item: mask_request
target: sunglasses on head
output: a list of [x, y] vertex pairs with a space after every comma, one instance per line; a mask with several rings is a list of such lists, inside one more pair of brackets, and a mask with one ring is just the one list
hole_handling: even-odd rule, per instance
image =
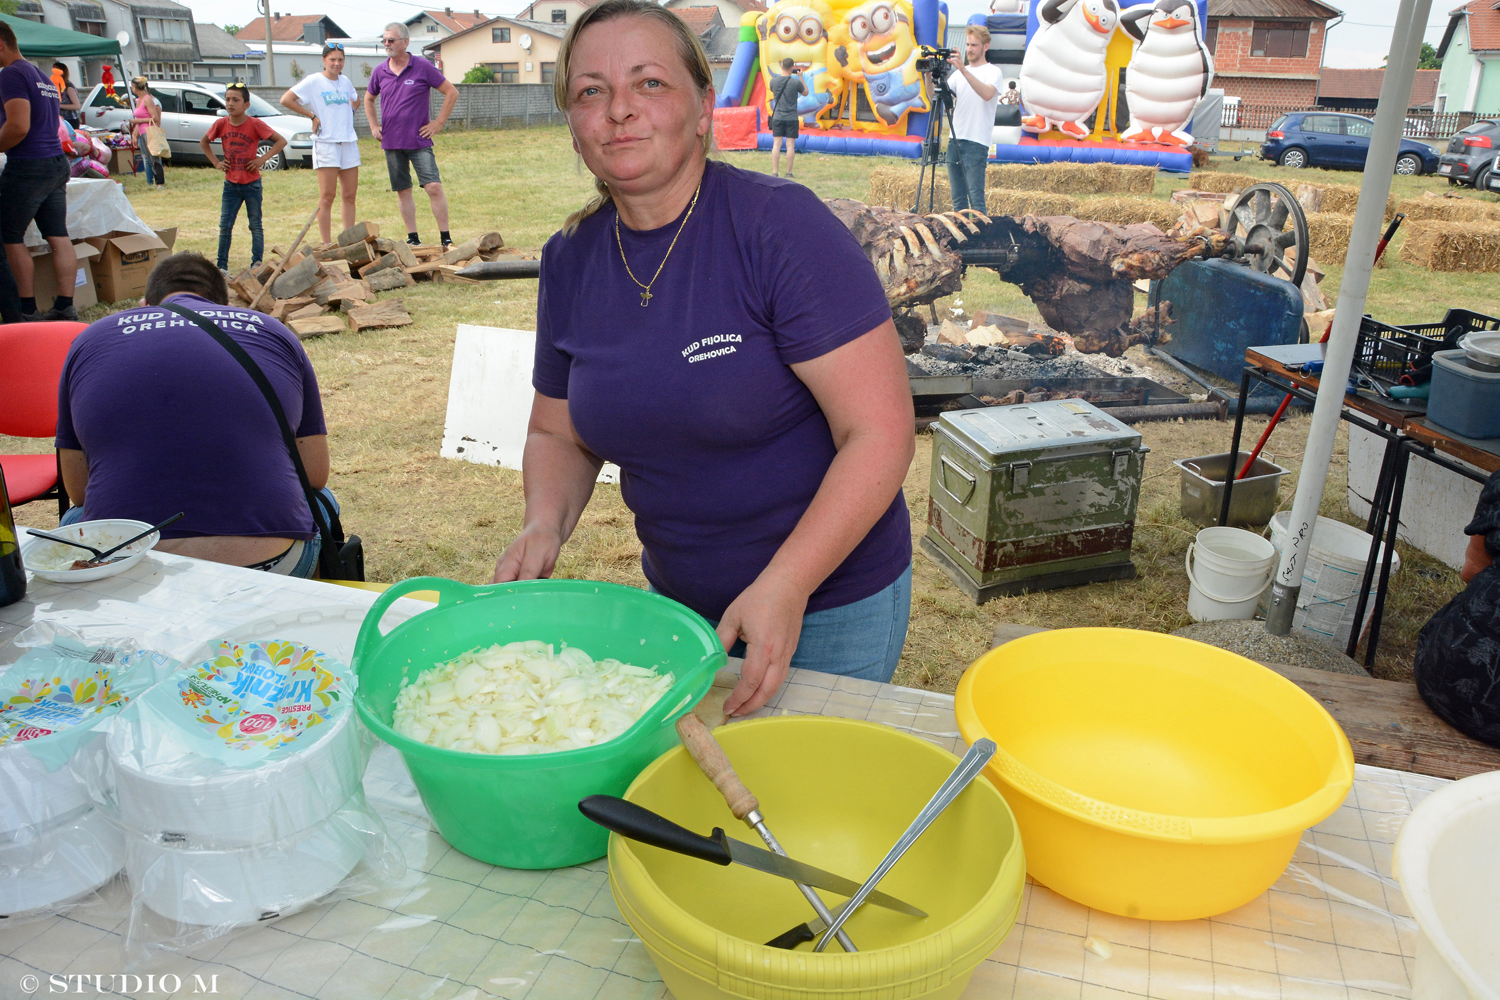
[[331, 50], [344, 51], [344, 46], [340, 43], [329, 42], [331, 43], [326, 43], [326, 47]]

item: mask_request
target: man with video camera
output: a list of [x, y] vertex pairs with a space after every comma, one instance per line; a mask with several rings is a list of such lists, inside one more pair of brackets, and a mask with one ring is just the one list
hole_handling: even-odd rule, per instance
[[973, 208], [985, 213], [985, 177], [1002, 75], [1000, 68], [987, 62], [986, 53], [990, 44], [990, 33], [985, 26], [967, 25], [964, 60], [955, 51], [949, 59], [958, 72], [949, 72], [948, 82], [954, 95], [951, 139], [946, 153], [953, 209]]

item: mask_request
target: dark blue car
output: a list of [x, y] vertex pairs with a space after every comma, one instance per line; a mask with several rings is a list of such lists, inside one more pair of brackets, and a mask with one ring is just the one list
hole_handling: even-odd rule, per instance
[[[1355, 115], [1314, 111], [1288, 114], [1273, 125], [1260, 149], [1260, 157], [1290, 168], [1315, 167], [1364, 170], [1374, 124], [1371, 119]], [[1416, 175], [1436, 172], [1440, 155], [1426, 144], [1402, 138], [1394, 173], [1402, 175]]]

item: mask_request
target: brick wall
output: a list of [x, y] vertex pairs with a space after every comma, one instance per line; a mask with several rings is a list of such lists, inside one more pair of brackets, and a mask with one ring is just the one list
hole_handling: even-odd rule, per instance
[[1227, 96], [1239, 96], [1243, 104], [1288, 108], [1310, 108], [1316, 104], [1318, 80], [1306, 80], [1265, 77], [1256, 78], [1244, 77], [1215, 77], [1214, 86], [1223, 88]]
[[1219, 19], [1214, 55], [1216, 72], [1223, 73], [1285, 74], [1289, 73], [1320, 74], [1327, 25], [1323, 22], [1313, 21], [1311, 25], [1306, 56], [1302, 58], [1273, 58], [1250, 55], [1252, 38], [1253, 20]]

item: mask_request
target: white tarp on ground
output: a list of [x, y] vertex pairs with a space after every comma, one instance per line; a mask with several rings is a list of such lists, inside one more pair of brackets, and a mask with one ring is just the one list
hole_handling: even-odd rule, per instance
[[[441, 456], [520, 471], [534, 391], [531, 384], [536, 332], [464, 324], [457, 327]], [[599, 482], [618, 483], [619, 467], [607, 462], [598, 477]]]
[[[100, 178], [74, 178], [67, 183], [67, 213], [66, 222], [70, 238], [75, 241], [94, 237], [105, 236], [117, 231], [136, 232], [148, 234], [154, 232], [135, 212], [121, 185], [112, 179]], [[45, 242], [34, 222], [26, 230], [24, 241], [30, 247], [41, 247]]]

